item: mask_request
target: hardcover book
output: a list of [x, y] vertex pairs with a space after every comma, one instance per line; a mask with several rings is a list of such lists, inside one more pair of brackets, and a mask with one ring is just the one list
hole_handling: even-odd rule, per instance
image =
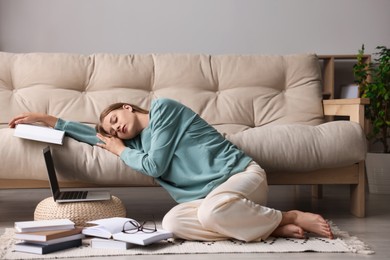
[[75, 223], [71, 221], [68, 219], [56, 219], [52, 220], [47, 220], [29, 221], [15, 222], [15, 230], [18, 232], [35, 232], [39, 231], [60, 230], [67, 230], [75, 228]]
[[83, 239], [86, 237], [82, 234], [76, 234], [74, 235], [68, 236], [54, 239], [42, 242], [41, 241], [37, 241], [25, 240], [22, 242], [35, 243], [33, 244], [46, 245], [51, 245], [56, 244], [73, 240]]
[[107, 249], [121, 249], [123, 250], [130, 249], [133, 245], [130, 243], [122, 241], [119, 241], [111, 239], [93, 238], [90, 242], [92, 248]]
[[14, 249], [16, 251], [29, 253], [40, 254], [45, 254], [62, 250], [70, 248], [75, 247], [81, 246], [82, 242], [81, 238], [76, 240], [73, 240], [49, 245], [32, 243], [27, 242], [23, 242], [15, 244]]
[[61, 238], [74, 235], [76, 234], [80, 234], [83, 228], [77, 227], [76, 228], [67, 230], [60, 230], [40, 231], [35, 232], [19, 233], [15, 233], [14, 239], [15, 238], [16, 239], [33, 241], [42, 242], [50, 241], [52, 240]]

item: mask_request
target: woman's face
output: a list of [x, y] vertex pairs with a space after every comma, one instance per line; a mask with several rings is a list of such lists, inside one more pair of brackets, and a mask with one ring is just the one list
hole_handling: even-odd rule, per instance
[[121, 139], [131, 139], [138, 135], [142, 130], [141, 128], [135, 112], [133, 112], [131, 105], [124, 105], [123, 108], [114, 110], [112, 111], [103, 119], [102, 126], [105, 131], [111, 135], [117, 137]]

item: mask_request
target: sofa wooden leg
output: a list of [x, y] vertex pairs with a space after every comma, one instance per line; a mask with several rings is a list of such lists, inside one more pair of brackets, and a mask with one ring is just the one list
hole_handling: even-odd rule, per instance
[[350, 209], [352, 214], [358, 217], [365, 217], [365, 166], [364, 162], [360, 162], [359, 165], [359, 183], [350, 185], [351, 195], [351, 207]]
[[322, 199], [323, 197], [323, 185], [312, 185], [311, 188], [312, 194], [312, 198], [318, 199]]

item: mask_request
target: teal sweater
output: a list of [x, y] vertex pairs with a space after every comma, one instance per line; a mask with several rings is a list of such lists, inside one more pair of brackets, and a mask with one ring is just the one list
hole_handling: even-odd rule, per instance
[[[123, 141], [127, 148], [121, 153], [120, 158], [130, 167], [147, 175], [154, 177], [159, 184], [166, 189], [177, 202], [184, 202], [202, 198], [233, 175], [244, 170], [252, 159], [227, 140], [203, 119], [187, 107], [175, 101], [167, 99], [157, 99], [152, 102], [149, 115], [149, 125], [139, 135], [132, 139]], [[55, 128], [65, 131], [67, 135], [80, 141], [95, 145], [99, 140], [96, 136], [96, 132], [94, 128], [78, 123], [59, 119]]]

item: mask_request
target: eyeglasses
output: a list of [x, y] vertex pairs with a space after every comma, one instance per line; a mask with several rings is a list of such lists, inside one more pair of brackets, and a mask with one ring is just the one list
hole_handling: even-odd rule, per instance
[[157, 232], [156, 224], [154, 220], [152, 221], [145, 221], [141, 224], [134, 220], [130, 220], [126, 222], [125, 222], [123, 226], [122, 232], [124, 233], [133, 234], [138, 232], [151, 233]]

